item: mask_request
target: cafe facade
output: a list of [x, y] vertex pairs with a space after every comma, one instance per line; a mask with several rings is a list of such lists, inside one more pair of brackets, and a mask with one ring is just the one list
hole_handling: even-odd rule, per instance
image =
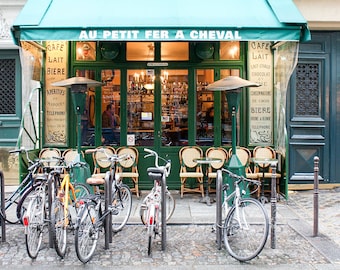
[[[194, 1], [173, 1], [166, 7], [160, 1], [136, 2], [126, 1], [109, 3], [103, 0], [95, 1], [76, 1], [28, 0], [13, 25], [11, 31], [16, 44], [20, 46], [20, 56], [22, 64], [23, 87], [29, 102], [37, 102], [35, 107], [30, 106], [23, 116], [25, 129], [21, 134], [17, 145], [37, 148], [54, 147], [65, 149], [77, 147], [77, 134], [81, 133], [81, 150], [108, 144], [116, 148], [122, 146], [135, 146], [140, 154], [138, 163], [140, 189], [149, 188], [145, 169], [153, 163], [143, 158], [145, 146], [172, 160], [172, 171], [168, 181], [169, 188], [180, 188], [178, 151], [184, 145], [198, 145], [205, 149], [211, 146], [231, 147], [231, 118], [225, 93], [207, 91], [207, 85], [227, 76], [238, 76], [260, 84], [260, 87], [242, 89], [240, 105], [237, 115], [237, 144], [251, 149], [258, 145], [268, 145], [276, 149], [279, 155], [279, 170], [285, 175], [287, 168], [286, 98], [290, 78], [298, 59], [299, 44], [310, 39], [307, 23], [292, 1], [252, 0], [239, 2], [218, 0], [204, 4], [198, 4]], [[57, 87], [52, 84], [72, 77], [84, 77], [101, 82], [101, 86], [88, 88], [81, 114], [81, 128], [77, 129], [77, 120], [69, 88]], [[108, 105], [115, 115], [115, 122], [110, 126], [104, 126], [103, 116]], [[65, 12], [65, 6], [76, 12]]]

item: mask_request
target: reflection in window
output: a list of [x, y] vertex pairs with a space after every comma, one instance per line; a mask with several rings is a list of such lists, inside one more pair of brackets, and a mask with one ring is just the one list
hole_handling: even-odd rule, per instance
[[154, 59], [154, 47], [155, 47], [153, 42], [127, 42], [126, 45], [126, 59], [129, 61], [153, 61]]
[[105, 83], [102, 87], [102, 108], [101, 112], [102, 116], [102, 140], [104, 145], [120, 145], [120, 88], [121, 84], [120, 79], [120, 70], [107, 69], [101, 71], [101, 80]]
[[189, 43], [187, 42], [162, 42], [161, 45], [161, 60], [164, 61], [184, 61], [189, 60]]
[[[222, 123], [221, 121], [222, 140], [222, 144], [225, 145], [231, 145], [232, 135], [232, 124], [231, 113], [229, 112], [229, 108], [225, 92], [222, 92], [221, 107], [221, 115]], [[240, 71], [237, 69], [222, 69], [224, 70], [220, 70], [220, 75], [221, 79], [226, 77], [229, 76], [240, 76]], [[237, 131], [238, 130], [239, 131], [240, 124], [239, 109], [236, 116]], [[239, 132], [237, 132], [237, 141], [239, 141]]]
[[214, 92], [206, 90], [206, 86], [214, 81], [214, 70], [212, 69], [196, 70], [196, 80], [197, 84], [196, 88], [197, 94], [197, 111], [196, 126], [197, 124], [196, 140], [197, 144], [202, 145], [213, 145], [214, 139]]
[[[95, 143], [95, 135], [94, 130], [95, 120], [94, 99], [95, 87], [90, 87], [92, 88], [88, 88], [88, 90], [86, 94], [86, 101], [83, 113], [81, 117], [81, 132], [82, 144], [83, 146], [94, 145]], [[76, 70], [76, 76], [79, 77], [83, 77], [94, 80], [95, 78], [95, 74], [94, 70]]]
[[239, 60], [240, 58], [240, 42], [238, 41], [228, 41], [226, 42], [220, 42], [220, 60]]
[[128, 113], [127, 118], [129, 139], [128, 144], [141, 145], [147, 146], [148, 145], [153, 145], [154, 141], [154, 85], [155, 75], [153, 69], [149, 69], [147, 70], [128, 70], [127, 76], [128, 82], [127, 81], [128, 88], [127, 111]]
[[162, 70], [161, 72], [162, 96], [161, 94], [162, 110], [161, 120], [162, 126], [162, 145], [169, 146], [177, 146], [187, 144], [188, 138], [188, 70]]

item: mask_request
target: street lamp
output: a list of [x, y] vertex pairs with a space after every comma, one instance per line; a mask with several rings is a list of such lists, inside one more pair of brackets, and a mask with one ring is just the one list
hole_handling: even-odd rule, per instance
[[241, 78], [237, 76], [229, 76], [208, 85], [206, 89], [212, 91], [226, 91], [226, 96], [228, 103], [228, 108], [230, 113], [232, 117], [232, 155], [229, 160], [228, 165], [228, 169], [239, 175], [245, 176], [245, 169], [236, 154], [236, 114], [238, 110], [239, 105], [241, 96], [241, 88], [246, 87], [258, 87], [261, 85]]
[[81, 115], [84, 111], [85, 107], [86, 93], [88, 87], [93, 87], [100, 86], [103, 84], [100, 82], [83, 77], [73, 77], [68, 79], [52, 83], [52, 86], [65, 87], [71, 87], [71, 94], [73, 103], [77, 117], [77, 149], [78, 155], [77, 159], [78, 161], [82, 160], [81, 149]]

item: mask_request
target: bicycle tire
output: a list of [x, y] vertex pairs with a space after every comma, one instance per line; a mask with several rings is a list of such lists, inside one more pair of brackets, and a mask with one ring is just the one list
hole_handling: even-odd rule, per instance
[[[169, 221], [175, 211], [176, 203], [175, 199], [173, 197], [170, 192], [166, 192], [166, 200], [167, 198], [166, 206], [167, 210], [166, 211], [167, 214], [166, 221]], [[146, 225], [147, 207], [147, 197], [145, 197], [141, 205], [140, 210], [140, 214], [141, 220], [144, 225]]]
[[22, 225], [23, 223], [23, 218], [27, 210], [29, 202], [34, 194], [34, 192], [36, 189], [41, 183], [42, 182], [36, 182], [32, 187], [32, 185], [28, 188], [26, 190], [22, 195], [19, 201], [18, 202], [16, 210], [16, 215], [18, 220]]
[[[1, 215], [4, 219], [4, 220], [11, 224], [16, 224], [20, 221], [19, 220], [16, 214], [16, 210], [18, 205], [18, 200], [20, 197], [17, 198], [11, 202], [5, 201], [5, 208], [5, 213]], [[10, 204], [7, 206], [6, 206], [9, 202]]]
[[[240, 261], [248, 261], [254, 258], [260, 254], [266, 243], [268, 237], [269, 227], [269, 219], [266, 211], [260, 202], [252, 198], [245, 198], [240, 200], [238, 208], [239, 210], [239, 214], [235, 205], [231, 208], [225, 220], [223, 229], [224, 241], [227, 251], [231, 256]], [[242, 227], [237, 216], [241, 216], [242, 220], [241, 221]], [[247, 226], [244, 230], [244, 226]]]
[[97, 228], [99, 221], [98, 211], [96, 211], [94, 202], [88, 202], [81, 206], [77, 219], [77, 224], [75, 232], [75, 247], [76, 253], [78, 258], [81, 262], [86, 263], [91, 260], [95, 251], [97, 243], [99, 236], [99, 228]]
[[54, 244], [55, 249], [58, 255], [62, 258], [64, 258], [66, 253], [67, 241], [67, 224], [65, 224], [64, 210], [64, 206], [62, 202], [57, 198], [52, 202], [51, 211], [51, 218], [52, 232], [52, 236]]
[[42, 196], [38, 193], [31, 200], [29, 204], [27, 214], [28, 220], [28, 224], [24, 231], [26, 231], [25, 236], [25, 243], [27, 252], [30, 258], [36, 259], [39, 252], [42, 241], [45, 211], [45, 203]]
[[75, 205], [76, 212], [78, 212], [78, 203], [80, 199], [85, 197], [90, 194], [90, 190], [89, 189], [85, 184], [79, 183], [74, 183], [73, 186], [74, 186], [75, 194], [76, 199], [75, 197], [73, 200], [75, 203], [74, 207]]
[[132, 194], [130, 188], [125, 184], [121, 184], [114, 192], [112, 198], [112, 205], [113, 209], [112, 214], [112, 230], [113, 232], [117, 232], [121, 230], [126, 224], [130, 216], [132, 207]]
[[152, 252], [152, 237], [150, 234], [148, 237], [148, 256], [151, 256]]

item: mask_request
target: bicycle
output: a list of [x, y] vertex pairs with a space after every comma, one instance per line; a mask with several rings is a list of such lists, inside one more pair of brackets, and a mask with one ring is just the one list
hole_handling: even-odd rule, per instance
[[51, 173], [52, 177], [50, 183], [52, 187], [50, 189], [55, 195], [51, 205], [51, 231], [55, 249], [58, 255], [63, 259], [65, 255], [67, 246], [67, 230], [73, 230], [75, 227], [75, 222], [73, 222], [72, 213], [74, 213], [73, 208], [75, 211], [75, 215], [77, 215], [79, 204], [79, 199], [91, 193], [86, 185], [81, 183], [77, 183], [73, 176], [73, 169], [76, 167], [88, 167], [87, 163], [79, 161], [73, 161], [66, 164], [63, 157], [59, 157], [60, 161], [65, 164], [59, 167], [67, 172], [66, 173], [61, 181], [60, 172], [56, 171]]
[[[165, 229], [166, 223], [171, 217], [175, 209], [175, 201], [168, 189], [166, 185], [166, 177], [168, 177], [170, 173], [171, 167], [171, 161], [160, 157], [155, 151], [145, 148], [144, 151], [148, 153], [144, 158], [155, 156], [155, 167], [151, 167], [146, 170], [150, 179], [155, 183], [151, 191], [144, 199], [141, 205], [140, 212], [141, 219], [143, 223], [147, 226], [148, 244], [148, 255], [151, 256], [152, 246], [152, 238], [155, 238], [159, 233], [160, 227], [163, 223], [162, 230], [162, 250], [166, 249], [165, 248], [165, 240], [166, 242]], [[159, 161], [160, 159], [165, 162], [165, 166], [159, 166]], [[162, 220], [160, 220], [160, 212], [162, 215]], [[162, 185], [164, 185], [164, 193], [162, 189], [163, 189]], [[165, 212], [160, 210], [165, 209]], [[165, 195], [163, 198], [162, 193]], [[163, 214], [165, 217], [164, 219]]]
[[48, 176], [48, 178], [41, 182], [33, 191], [30, 197], [30, 200], [25, 215], [23, 216], [23, 220], [25, 236], [25, 244], [28, 255], [33, 259], [36, 259], [39, 252], [42, 241], [44, 231], [50, 226], [50, 217], [51, 215], [50, 208], [51, 203], [54, 199], [54, 194], [51, 189], [51, 184], [50, 183], [54, 173], [54, 171], [51, 171]]
[[[107, 171], [104, 179], [100, 178], [91, 178], [87, 179], [87, 183], [95, 186], [96, 190], [95, 194], [91, 194], [83, 198], [80, 202], [80, 209], [77, 218], [75, 233], [75, 246], [77, 257], [81, 262], [86, 263], [92, 258], [99, 238], [100, 231], [104, 228], [105, 230], [105, 242], [107, 243], [110, 236], [110, 227], [113, 232], [119, 232], [126, 224], [130, 215], [132, 206], [132, 194], [130, 189], [127, 185], [122, 183], [115, 171], [116, 163], [131, 158], [131, 156], [126, 154], [120, 155], [107, 153], [104, 148], [99, 149], [89, 149], [84, 153], [92, 153], [96, 151], [100, 151], [104, 153], [107, 161], [111, 162], [110, 171]], [[105, 198], [99, 188], [100, 185], [104, 185]]]
[[[248, 179], [242, 176], [237, 175], [228, 170], [223, 168], [221, 171], [227, 173], [230, 177], [234, 179], [234, 191], [228, 195], [227, 192], [230, 187], [227, 183], [221, 187], [224, 195], [224, 199], [222, 207], [227, 214], [222, 228], [223, 230], [224, 244], [229, 254], [236, 259], [240, 261], [248, 261], [259, 255], [265, 246], [268, 237], [269, 229], [269, 220], [267, 212], [261, 203], [256, 199], [248, 197], [243, 197], [250, 184], [258, 185], [262, 184], [258, 181]], [[232, 202], [232, 206], [228, 208], [228, 202]]]
[[[19, 222], [23, 223], [22, 218], [27, 209], [27, 203], [29, 196], [35, 188], [41, 181], [45, 181], [47, 178], [47, 173], [39, 174], [38, 173], [39, 168], [43, 168], [43, 160], [39, 159], [32, 161], [29, 156], [29, 150], [23, 148], [9, 151], [11, 153], [25, 153], [29, 165], [28, 169], [28, 173], [19, 185], [5, 200], [5, 214], [0, 211], [0, 215], [4, 218], [4, 220], [11, 224], [15, 224]], [[13, 213], [17, 213], [14, 216]], [[16, 208], [15, 210], [12, 208]]]

